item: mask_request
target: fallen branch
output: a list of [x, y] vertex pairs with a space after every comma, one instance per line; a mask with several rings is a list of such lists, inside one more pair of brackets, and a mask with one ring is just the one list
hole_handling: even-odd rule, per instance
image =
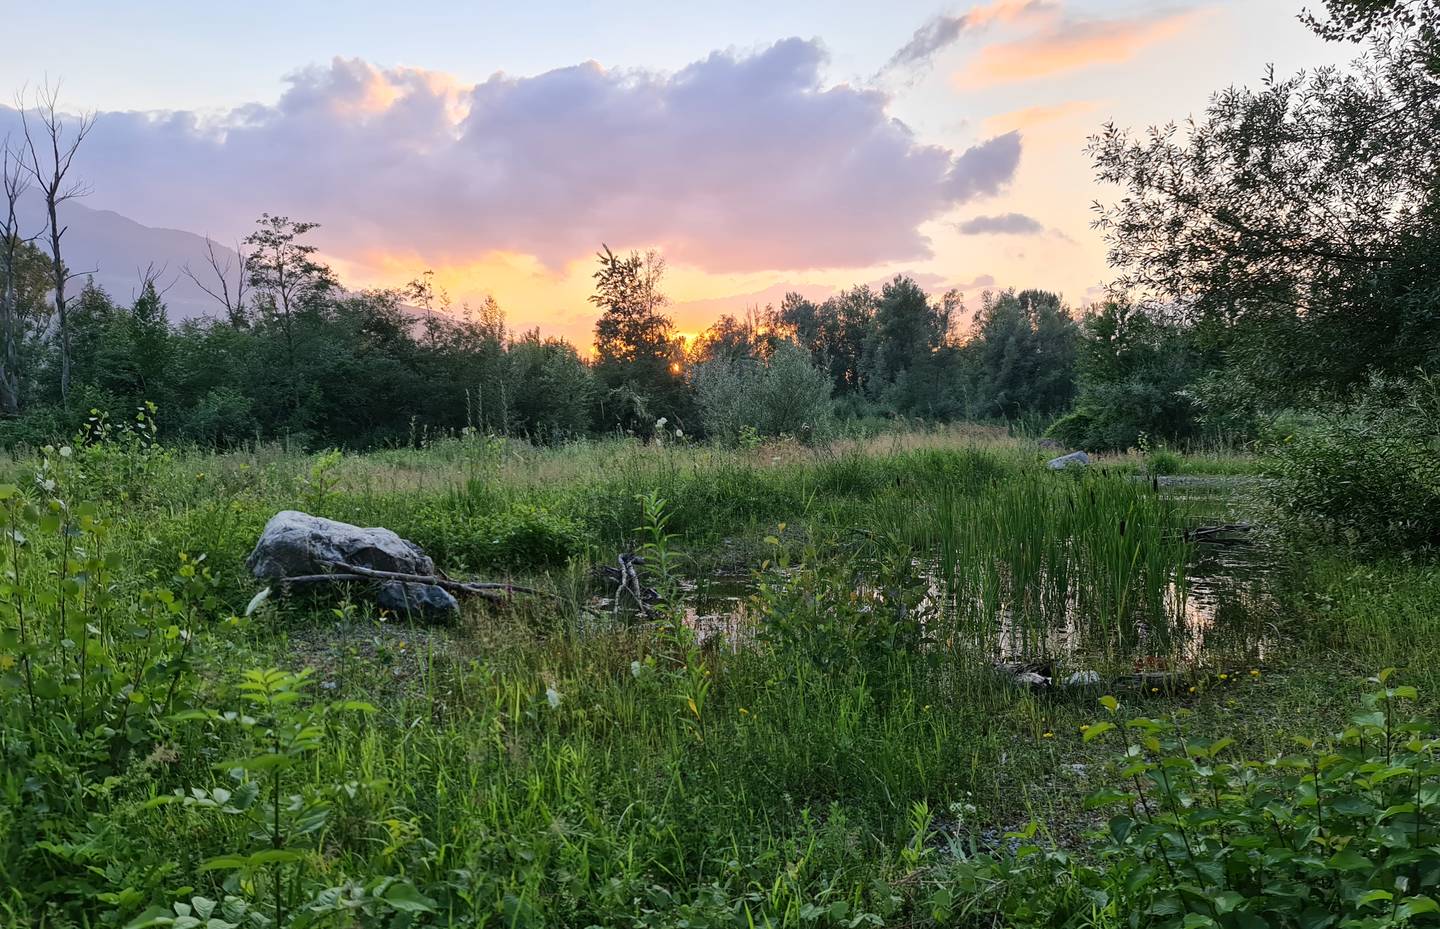
[[[571, 606], [571, 601], [555, 593], [521, 585], [499, 582], [458, 581], [441, 575], [422, 575], [380, 570], [336, 562], [323, 562], [334, 569], [334, 573], [285, 577], [277, 579], [280, 584], [305, 584], [331, 582], [396, 581], [437, 586], [454, 593], [485, 598], [495, 602], [502, 602], [517, 594], [548, 598]], [[599, 616], [595, 610], [581, 604], [575, 604], [580, 610]]]

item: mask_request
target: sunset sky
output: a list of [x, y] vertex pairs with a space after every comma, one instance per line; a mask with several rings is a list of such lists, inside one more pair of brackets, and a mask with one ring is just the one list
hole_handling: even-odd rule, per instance
[[114, 210], [148, 225], [180, 228], [233, 242], [262, 210], [323, 223], [317, 241], [350, 286], [399, 285], [428, 266], [457, 303], [495, 295], [517, 329], [535, 325], [588, 347], [594, 311], [586, 302], [596, 248], [657, 248], [669, 258], [673, 316], [684, 332], [797, 289], [820, 298], [838, 288], [910, 272], [932, 293], [959, 286], [973, 304], [986, 286], [1044, 287], [1082, 305], [1107, 277], [1102, 242], [1088, 226], [1092, 201], [1112, 196], [1093, 183], [1083, 139], [1108, 119], [1136, 128], [1200, 112], [1209, 93], [1231, 83], [1258, 83], [1268, 62], [1282, 73], [1353, 57], [1355, 49], [1324, 45], [1297, 22], [1298, 0], [1195, 2], [1068, 0], [675, 3], [206, 2], [23, 4], [7, 13], [7, 30], [36, 40], [10, 43], [0, 63], [0, 89], [63, 78], [63, 103], [101, 114], [77, 168], [95, 187], [87, 206]]

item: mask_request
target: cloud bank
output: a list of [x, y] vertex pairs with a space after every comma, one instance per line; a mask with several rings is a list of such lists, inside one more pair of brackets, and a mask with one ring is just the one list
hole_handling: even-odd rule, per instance
[[97, 190], [92, 204], [226, 239], [245, 232], [261, 210], [322, 222], [321, 243], [336, 255], [357, 256], [406, 248], [439, 262], [495, 252], [532, 254], [553, 269], [588, 255], [603, 241], [617, 247], [661, 244], [671, 260], [714, 272], [853, 267], [929, 257], [931, 246], [918, 227], [958, 205], [998, 193], [1013, 177], [1022, 149], [1018, 132], [997, 136], [962, 152], [919, 142], [906, 126], [888, 115], [885, 93], [823, 82], [824, 50], [815, 42], [789, 38], [752, 54], [719, 51], [674, 73], [605, 69], [593, 61], [524, 78], [499, 73], [470, 86], [438, 73], [343, 59], [294, 73], [278, 102], [250, 104], [213, 117], [190, 112], [103, 112], [76, 166]]
[[1024, 214], [1012, 212], [993, 216], [982, 215], [956, 224], [955, 229], [962, 234], [969, 235], [1000, 234], [1037, 235], [1043, 233], [1045, 228], [1038, 220]]

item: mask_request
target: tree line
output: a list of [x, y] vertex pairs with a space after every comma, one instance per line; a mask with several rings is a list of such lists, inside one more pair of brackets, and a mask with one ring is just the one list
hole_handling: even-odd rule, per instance
[[[1124, 448], [1142, 440], [1244, 439], [1262, 432], [1271, 417], [1359, 395], [1375, 379], [1422, 376], [1440, 365], [1440, 48], [1435, 7], [1423, 0], [1329, 0], [1323, 13], [1303, 17], [1327, 40], [1368, 42], [1368, 54], [1353, 64], [1217, 92], [1201, 117], [1139, 135], [1109, 124], [1087, 143], [1097, 178], [1122, 189], [1121, 200], [1096, 212], [1115, 277], [1108, 298], [1079, 314], [1045, 290], [986, 292], [970, 312], [957, 292], [931, 297], [910, 277], [852, 288], [820, 301], [791, 293], [779, 304], [721, 317], [689, 344], [679, 338], [667, 310], [663, 255], [600, 249], [594, 274], [595, 340], [590, 358], [563, 340], [509, 331], [499, 305], [452, 308], [427, 273], [403, 288], [355, 292], [344, 289], [307, 239], [316, 224], [264, 213], [230, 265], [212, 248], [207, 268], [185, 270], [217, 301], [215, 317], [170, 325], [158, 276], [145, 274], [138, 298], [124, 306], [67, 268], [56, 208], [87, 189], [72, 178], [75, 156], [94, 121], [59, 117], [53, 92], [41, 92], [25, 116], [23, 138], [3, 146], [4, 211], [0, 217], [0, 438], [9, 443], [47, 440], [76, 427], [94, 409], [117, 411], [151, 400], [160, 406], [163, 427], [186, 440], [221, 446], [281, 438], [307, 445], [371, 446], [469, 428], [547, 441], [618, 432], [650, 437], [660, 431], [735, 440], [773, 435], [820, 436], [839, 418], [1027, 421], [1080, 448]], [[16, 203], [32, 187], [46, 204], [46, 230], [19, 230]]]
[[987, 293], [970, 329], [961, 332], [959, 294], [932, 299], [909, 277], [898, 277], [877, 290], [863, 285], [818, 302], [790, 293], [781, 304], [719, 319], [689, 344], [677, 335], [663, 290], [665, 260], [657, 254], [599, 252], [592, 299], [598, 314], [591, 358], [563, 339], [511, 331], [497, 302], [453, 308], [428, 272], [402, 288], [347, 291], [306, 239], [317, 225], [265, 213], [238, 246], [239, 264], [212, 253], [209, 268], [187, 270], [217, 300], [215, 315], [171, 324], [164, 303], [164, 285], [152, 269], [143, 275], [138, 298], [121, 303], [87, 279], [67, 302], [65, 339], [59, 338], [49, 257], [37, 242], [16, 241], [6, 267], [7, 306], [15, 337], [10, 366], [14, 402], [0, 428], [9, 443], [46, 441], [75, 431], [98, 409], [114, 415], [154, 402], [164, 431], [188, 441], [223, 447], [268, 440], [357, 447], [407, 443], [467, 428], [549, 442], [616, 432], [650, 438], [659, 431], [734, 439], [743, 434], [819, 437], [838, 416], [904, 416], [928, 420], [1056, 414], [1071, 402], [1079, 328], [1057, 296], [1039, 291]]

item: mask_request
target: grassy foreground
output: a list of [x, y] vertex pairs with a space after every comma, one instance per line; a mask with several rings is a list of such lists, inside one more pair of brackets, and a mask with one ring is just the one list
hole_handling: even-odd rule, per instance
[[[1058, 911], [995, 890], [1005, 879], [967, 865], [1032, 849], [1063, 864], [1105, 818], [1081, 801], [1116, 782], [1116, 746], [1091, 734], [1107, 692], [1136, 715], [1183, 718], [1194, 739], [1230, 738], [1259, 758], [1342, 723], [1375, 669], [1398, 664], [1426, 707], [1435, 682], [1440, 572], [1428, 564], [1359, 564], [1339, 553], [1303, 557], [1276, 543], [1275, 567], [1228, 608], [1249, 637], [1238, 647], [1201, 648], [1187, 624], [1187, 586], [1197, 554], [1178, 531], [1253, 503], [1247, 483], [1198, 503], [1157, 492], [1134, 459], [1080, 476], [1046, 473], [1033, 446], [977, 430], [886, 437], [813, 450], [789, 445], [737, 451], [606, 442], [546, 450], [478, 437], [362, 456], [173, 452], [136, 438], [18, 460], [0, 494], [5, 579], [1, 586], [0, 913], [8, 924], [59, 926], [826, 926], [1045, 923]], [[267, 600], [246, 615], [255, 588], [242, 563], [265, 521], [282, 507], [393, 529], [424, 546], [450, 572], [522, 579], [562, 598], [468, 607], [461, 623], [436, 628], [376, 614], [360, 590]], [[597, 592], [588, 567], [639, 545], [672, 604], [650, 617], [596, 617], [580, 607]], [[745, 613], [754, 631], [737, 642], [698, 638], [682, 607], [689, 584], [736, 569], [755, 577]], [[1095, 669], [1103, 684], [1030, 691], [994, 670], [994, 657], [1046, 657], [1059, 675]], [[1113, 892], [1064, 909], [1073, 924], [1132, 924]], [[1181, 460], [1181, 472], [1253, 473], [1253, 461], [1221, 457]]]

